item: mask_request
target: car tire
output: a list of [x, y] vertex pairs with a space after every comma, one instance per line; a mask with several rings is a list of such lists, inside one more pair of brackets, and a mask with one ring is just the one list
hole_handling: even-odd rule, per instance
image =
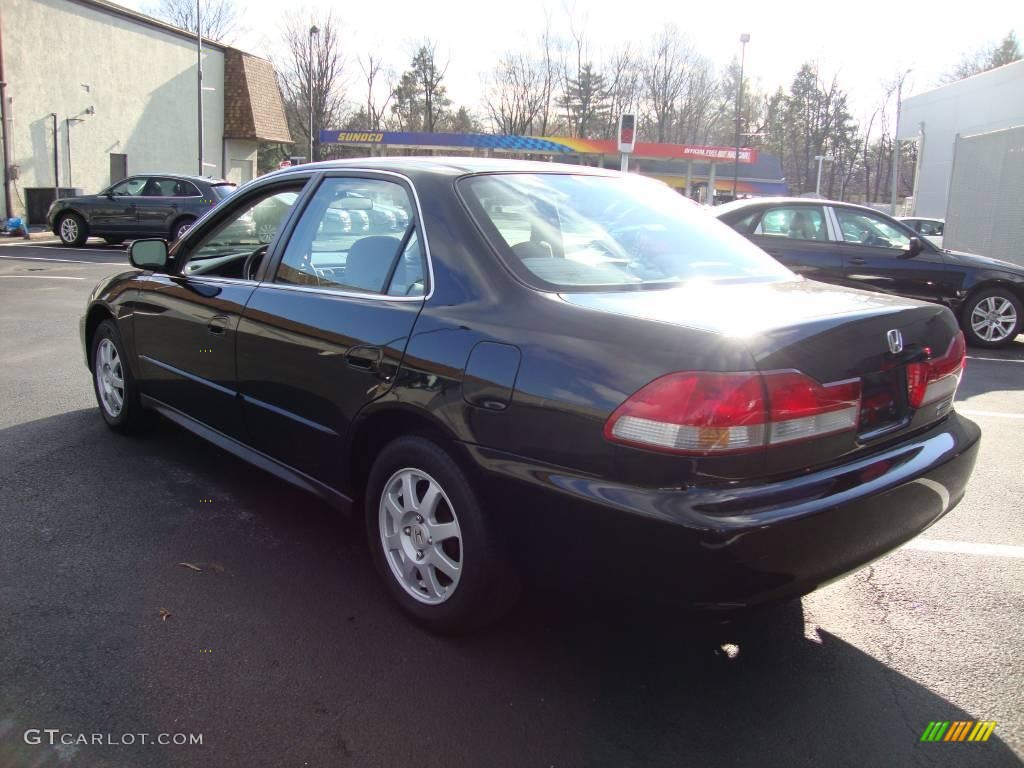
[[75, 213], [62, 214], [57, 223], [57, 233], [63, 245], [67, 247], [82, 247], [88, 238], [88, 228], [83, 218], [79, 215]]
[[92, 337], [90, 353], [94, 390], [101, 415], [111, 429], [124, 433], [139, 433], [152, 426], [156, 419], [156, 414], [143, 408], [140, 401], [138, 386], [131, 372], [117, 325], [111, 318], [100, 323]]
[[105, 237], [104, 239], [107, 244], [113, 246], [121, 245], [125, 242], [125, 238], [121, 237]]
[[187, 217], [176, 220], [170, 232], [170, 238], [171, 242], [175, 242], [181, 238], [194, 223], [195, 219], [191, 217]]
[[1007, 346], [1021, 333], [1024, 320], [1024, 308], [1020, 299], [1011, 292], [1002, 288], [985, 288], [971, 295], [963, 307], [961, 315], [961, 322], [968, 344], [979, 347], [996, 348]]
[[[448, 453], [436, 443], [419, 436], [406, 436], [389, 443], [376, 458], [368, 478], [365, 507], [366, 530], [374, 564], [387, 589], [405, 613], [428, 630], [448, 635], [479, 629], [497, 620], [511, 605], [518, 591], [517, 583], [499, 547], [468, 478]], [[405, 489], [411, 489], [411, 499], [406, 498]], [[430, 506], [428, 495], [437, 502]]]

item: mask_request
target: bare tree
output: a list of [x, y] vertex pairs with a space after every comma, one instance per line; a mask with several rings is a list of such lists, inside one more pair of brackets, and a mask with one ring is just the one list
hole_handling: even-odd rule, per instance
[[[323, 18], [310, 17], [301, 21], [293, 20], [286, 26], [284, 34], [288, 53], [279, 70], [291, 132], [299, 146], [309, 146], [311, 109], [313, 128], [313, 155], [310, 160], [317, 160], [321, 154], [319, 130], [340, 124], [344, 114], [343, 60], [340, 45], [339, 32], [332, 15], [330, 12]], [[311, 35], [310, 28], [318, 27], [318, 33]]]
[[[203, 0], [200, 15], [203, 38], [230, 43], [236, 38], [239, 31], [239, 12], [233, 0]], [[147, 8], [147, 13], [180, 28], [196, 34], [197, 28], [197, 0], [159, 0], [158, 5]]]
[[667, 142], [680, 109], [680, 102], [686, 93], [691, 52], [674, 27], [668, 27], [654, 40], [641, 68], [641, 75], [644, 103], [647, 109], [655, 142]]
[[496, 130], [508, 134], [530, 134], [546, 106], [545, 77], [543, 62], [539, 62], [525, 53], [509, 51], [502, 55], [490, 77], [484, 97], [484, 106]]
[[377, 106], [376, 86], [381, 75], [389, 76], [391, 72], [384, 70], [380, 57], [375, 57], [372, 53], [367, 55], [366, 61], [360, 60], [360, 64], [367, 85], [366, 118], [368, 130], [380, 130], [385, 113], [392, 96], [393, 88], [389, 81], [387, 89], [387, 96], [381, 106]]

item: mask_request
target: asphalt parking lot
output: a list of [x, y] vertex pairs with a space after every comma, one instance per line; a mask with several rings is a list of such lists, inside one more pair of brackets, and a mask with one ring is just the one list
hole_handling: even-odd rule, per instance
[[[96, 280], [128, 264], [124, 247], [69, 249], [38, 243], [0, 244], [0, 577], [0, 766], [635, 766], [725, 765], [832, 766], [1018, 766], [1024, 764], [1024, 471], [1024, 336], [1005, 352], [971, 351], [957, 406], [984, 429], [980, 458], [965, 501], [915, 542], [799, 602], [730, 626], [646, 606], [568, 603], [558, 592], [531, 595], [502, 626], [482, 636], [451, 641], [428, 635], [407, 622], [388, 601], [373, 572], [359, 526], [310, 498], [166, 423], [144, 438], [123, 438], [109, 432], [98, 415], [78, 339], [78, 318]], [[106, 744], [27, 744], [28, 729], [104, 735], [125, 743], [124, 734], [202, 734], [202, 745]], [[987, 743], [921, 743], [920, 737], [930, 721], [997, 721]]]

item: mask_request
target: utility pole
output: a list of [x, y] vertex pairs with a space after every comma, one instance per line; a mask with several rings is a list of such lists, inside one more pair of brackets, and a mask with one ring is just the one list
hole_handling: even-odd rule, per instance
[[2, 139], [3, 184], [4, 190], [5, 220], [13, 217], [13, 211], [11, 193], [11, 179], [10, 175], [11, 161], [10, 118], [8, 108], [4, 68], [2, 11], [0, 11], [0, 131]]
[[830, 162], [834, 160], [834, 156], [824, 155], [814, 156], [818, 163], [816, 190], [817, 197], [820, 197], [820, 191], [823, 162], [828, 161]]
[[747, 33], [742, 33], [740, 37], [741, 47], [741, 68], [736, 105], [735, 128], [735, 151], [734, 174], [732, 194], [733, 200], [737, 199], [738, 176], [738, 169], [740, 150], [741, 126], [740, 126], [743, 89], [745, 54], [745, 47], [751, 36]]
[[314, 162], [315, 160], [313, 153], [314, 149], [314, 117], [313, 94], [313, 42], [314, 36], [318, 36], [320, 29], [315, 25], [311, 25], [309, 32], [309, 49], [308, 53], [309, 65], [308, 91], [309, 95], [309, 149], [308, 162]]
[[198, 175], [202, 176], [204, 172], [204, 139], [203, 90], [202, 51], [201, 8], [201, 0], [196, 0], [197, 76], [198, 110]]
[[54, 179], [55, 183], [54, 189], [55, 195], [55, 200], [60, 199], [59, 161], [58, 163], [59, 136], [58, 129], [58, 117], [57, 113], [51, 113], [53, 140], [54, 142], [53, 155]]

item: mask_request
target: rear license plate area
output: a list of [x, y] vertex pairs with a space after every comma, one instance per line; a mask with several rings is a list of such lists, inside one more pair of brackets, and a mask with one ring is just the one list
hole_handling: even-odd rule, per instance
[[901, 368], [895, 368], [890, 370], [873, 373], [862, 376], [862, 399], [858, 430], [861, 434], [874, 432], [899, 423], [904, 419], [907, 409], [905, 374]]

